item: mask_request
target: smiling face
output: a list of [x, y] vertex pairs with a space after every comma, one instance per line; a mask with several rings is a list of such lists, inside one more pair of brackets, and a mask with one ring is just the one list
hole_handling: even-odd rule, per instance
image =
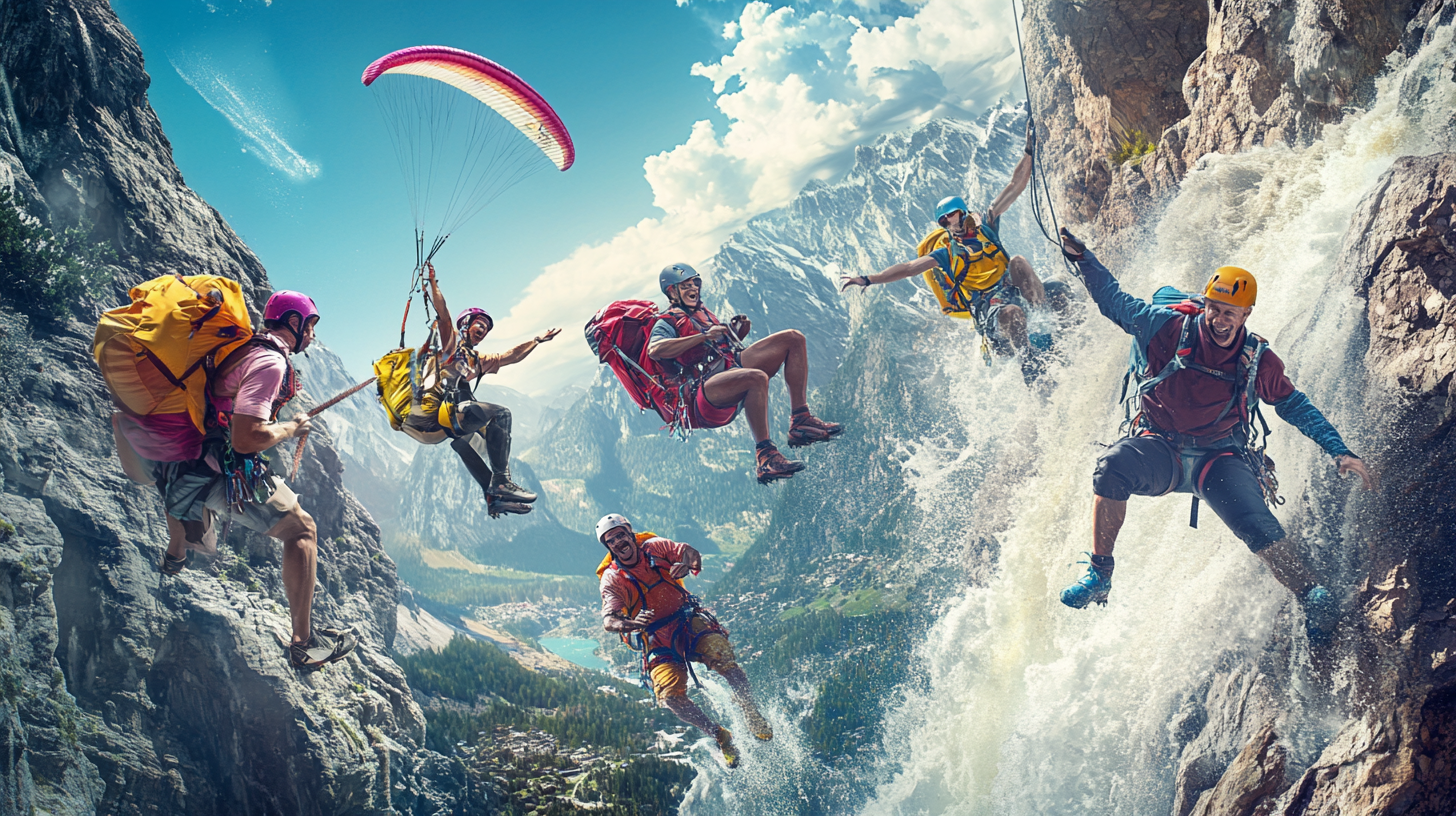
[[702, 284], [701, 278], [695, 277], [669, 288], [669, 297], [688, 308], [695, 308], [700, 302], [700, 295]]
[[1205, 322], [1211, 337], [1218, 346], [1226, 348], [1233, 344], [1252, 311], [1252, 307], [1240, 307], [1209, 299], [1205, 303]]
[[489, 321], [483, 317], [477, 317], [469, 322], [464, 333], [464, 341], [468, 346], [473, 347], [479, 343], [486, 337], [490, 330]]
[[629, 525], [613, 528], [603, 535], [602, 541], [620, 565], [627, 567], [635, 566], [640, 557], [640, 549], [637, 543], [636, 537]]

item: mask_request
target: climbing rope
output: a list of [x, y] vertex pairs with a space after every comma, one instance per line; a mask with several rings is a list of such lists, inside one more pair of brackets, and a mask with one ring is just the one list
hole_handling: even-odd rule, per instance
[[[1060, 227], [1052, 202], [1048, 181], [1044, 172], [1039, 174], [1037, 169], [1042, 163], [1042, 139], [1033, 138], [1033, 157], [1031, 177], [1029, 185], [1033, 217], [1044, 238], [1058, 248], [1057, 255], [1070, 275], [1079, 276], [1079, 269], [1067, 259], [1061, 250]], [[1024, 47], [1019, 25], [1020, 16], [1017, 12], [1015, 0], [1011, 0], [1018, 52], [1026, 95], [1029, 126], [1035, 128], [1032, 116], [1032, 101], [1027, 74]], [[1050, 233], [1043, 218], [1043, 206], [1050, 218], [1051, 228]]]

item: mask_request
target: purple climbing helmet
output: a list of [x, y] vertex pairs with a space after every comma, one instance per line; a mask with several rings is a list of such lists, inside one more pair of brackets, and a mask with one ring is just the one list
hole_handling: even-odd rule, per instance
[[[303, 334], [311, 319], [316, 321], [320, 317], [319, 312], [312, 298], [298, 292], [287, 290], [280, 290], [273, 293], [265, 305], [264, 314], [264, 321], [276, 321], [287, 326], [296, 333], [292, 351], [297, 352], [302, 344]], [[290, 324], [290, 318], [295, 314], [300, 318], [296, 331]]]
[[456, 317], [455, 322], [457, 330], [465, 331], [469, 324], [477, 318], [482, 318], [486, 321], [488, 330], [493, 330], [493, 320], [489, 314], [483, 309], [476, 307], [470, 307], [461, 311]]

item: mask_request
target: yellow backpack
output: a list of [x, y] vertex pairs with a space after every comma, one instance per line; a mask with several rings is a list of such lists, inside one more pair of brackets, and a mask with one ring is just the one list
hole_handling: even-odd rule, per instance
[[[964, 282], [966, 278], [994, 275], [991, 286], [1005, 273], [1007, 262], [1005, 252], [994, 243], [987, 242], [984, 234], [981, 239], [991, 251], [973, 254], [968, 260], [958, 255], [954, 256], [953, 266], [960, 266], [955, 278], [950, 277], [946, 271], [937, 265], [923, 273], [924, 280], [937, 299], [943, 313], [954, 318], [971, 320], [973, 316], [969, 298], [965, 291]], [[947, 229], [937, 228], [920, 241], [917, 247], [917, 257], [923, 257], [950, 244]], [[962, 281], [962, 285], [958, 286], [956, 280]]]
[[387, 354], [372, 365], [377, 380], [378, 398], [385, 411], [394, 430], [402, 431], [404, 419], [408, 416], [414, 389], [414, 362], [416, 350], [411, 348], [400, 348]]
[[252, 337], [251, 323], [239, 283], [212, 275], [166, 275], [145, 282], [130, 290], [131, 304], [103, 313], [93, 338], [93, 353], [116, 407], [133, 416], [188, 413], [199, 432], [205, 432], [207, 378], [216, 365]]

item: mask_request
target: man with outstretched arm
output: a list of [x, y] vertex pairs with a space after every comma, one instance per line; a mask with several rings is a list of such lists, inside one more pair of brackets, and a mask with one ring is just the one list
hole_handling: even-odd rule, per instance
[[738, 766], [739, 756], [728, 729], [716, 723], [686, 695], [690, 661], [703, 664], [726, 679], [757, 740], [772, 740], [772, 729], [757, 708], [746, 673], [737, 663], [726, 629], [683, 587], [683, 577], [701, 570], [701, 556], [693, 547], [646, 533], [636, 535], [626, 517], [610, 513], [597, 522], [596, 535], [609, 552], [609, 560], [599, 572], [604, 628], [628, 638], [640, 635], [643, 654], [643, 671], [650, 675], [657, 700], [681, 719], [715, 739], [729, 768]]
[[1045, 366], [1044, 354], [1053, 343], [1050, 333], [1029, 331], [1027, 309], [1051, 306], [1059, 311], [1067, 306], [1067, 291], [1060, 281], [1043, 282], [1023, 255], [1008, 257], [999, 233], [1000, 218], [1024, 191], [1032, 175], [1035, 127], [1028, 118], [1025, 153], [1012, 172], [1011, 180], [978, 221], [961, 196], [949, 196], [938, 203], [934, 215], [941, 228], [922, 242], [918, 259], [895, 264], [873, 275], [840, 276], [841, 290], [893, 282], [925, 274], [946, 315], [972, 319], [992, 352], [1005, 357], [1021, 352], [1023, 375], [1029, 384], [1039, 377]]
[[1282, 360], [1244, 326], [1257, 298], [1257, 282], [1249, 271], [1227, 265], [1216, 270], [1204, 289], [1202, 307], [1191, 301], [1169, 306], [1154, 305], [1125, 293], [1108, 270], [1066, 229], [1061, 230], [1064, 253], [1078, 264], [1083, 282], [1101, 312], [1132, 337], [1147, 364], [1132, 395], [1137, 412], [1130, 434], [1100, 455], [1094, 477], [1093, 551], [1086, 576], [1062, 592], [1061, 602], [1076, 609], [1107, 601], [1114, 566], [1113, 548], [1126, 514], [1128, 496], [1187, 492], [1208, 505], [1305, 607], [1307, 627], [1313, 639], [1328, 637], [1339, 617], [1339, 601], [1313, 578], [1295, 537], [1287, 534], [1265, 501], [1275, 493], [1271, 464], [1254, 445], [1254, 414], [1261, 399], [1329, 454], [1340, 474], [1357, 474], [1367, 490], [1375, 489], [1375, 479], [1363, 461], [1349, 450], [1334, 427], [1285, 374]]
[[771, 441], [768, 420], [768, 383], [782, 367], [793, 410], [787, 441], [792, 448], [829, 440], [842, 432], [842, 425], [814, 418], [807, 405], [808, 358], [804, 334], [794, 329], [777, 332], [744, 348], [741, 342], [752, 326], [747, 316], [737, 315], [725, 326], [701, 301], [702, 278], [691, 266], [681, 262], [664, 268], [659, 277], [660, 287], [671, 303], [653, 326], [646, 353], [664, 367], [673, 386], [685, 386], [689, 425], [696, 428], [724, 427], [736, 417], [740, 406], [745, 409], [756, 445], [757, 479], [762, 484], [789, 477], [805, 467], [803, 463], [785, 458]]
[[493, 328], [493, 319], [483, 308], [467, 307], [450, 324], [448, 306], [438, 284], [432, 264], [427, 266], [429, 291], [438, 320], [439, 352], [425, 357], [420, 398], [413, 400], [402, 430], [422, 444], [437, 444], [447, 438], [470, 474], [483, 489], [488, 511], [493, 519], [507, 513], [526, 514], [538, 496], [512, 482], [509, 465], [512, 415], [507, 407], [476, 400], [470, 381], [498, 371], [504, 366], [521, 362], [540, 344], [552, 340], [561, 330], [554, 328], [501, 354], [482, 354], [475, 350]]

